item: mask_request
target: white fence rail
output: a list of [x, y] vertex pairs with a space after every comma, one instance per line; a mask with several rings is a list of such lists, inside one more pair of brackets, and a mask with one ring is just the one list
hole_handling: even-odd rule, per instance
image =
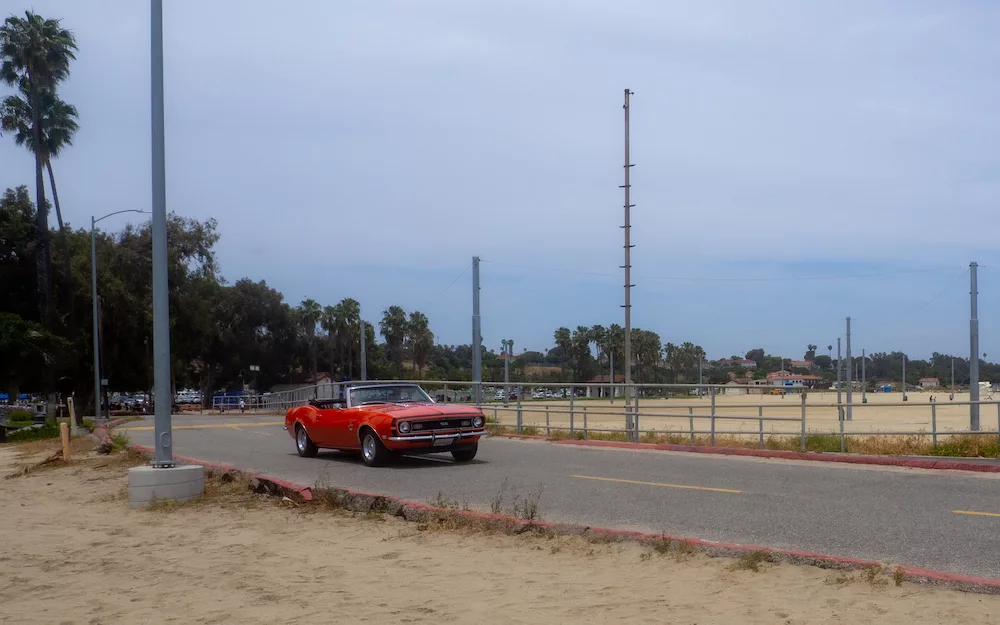
[[[936, 447], [939, 437], [961, 435], [1000, 437], [1000, 401], [990, 399], [974, 402], [950, 397], [946, 402], [927, 392], [908, 392], [907, 401], [893, 401], [904, 397], [899, 393], [867, 393], [874, 401], [866, 403], [855, 401], [848, 412], [845, 392], [793, 389], [772, 400], [771, 391], [782, 387], [684, 384], [680, 385], [632, 384], [626, 392], [622, 384], [510, 383], [482, 383], [479, 402], [473, 402], [477, 389], [470, 381], [380, 381], [328, 383], [260, 395], [242, 395], [244, 412], [284, 414], [287, 409], [318, 399], [340, 398], [349, 386], [407, 382], [419, 384], [438, 402], [473, 403], [481, 407], [495, 429], [503, 428], [515, 433], [542, 433], [553, 436], [588, 439], [595, 433], [611, 433], [635, 441], [659, 435], [683, 436], [693, 445], [699, 437], [707, 437], [706, 444], [715, 445], [719, 436], [753, 438], [763, 448], [770, 437], [798, 437], [800, 449], [805, 450], [808, 436], [837, 436], [844, 451], [847, 438], [859, 436], [927, 436]], [[223, 411], [240, 410], [240, 397], [214, 397], [213, 408]], [[969, 422], [970, 405], [980, 406], [981, 426], [979, 430], [954, 425]], [[861, 392], [856, 390], [854, 399], [861, 400]], [[947, 413], [944, 424], [940, 419], [942, 411]]]

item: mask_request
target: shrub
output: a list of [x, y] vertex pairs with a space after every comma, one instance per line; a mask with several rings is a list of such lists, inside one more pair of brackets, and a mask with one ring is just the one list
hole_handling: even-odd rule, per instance
[[29, 411], [21, 409], [17, 409], [11, 411], [6, 414], [6, 420], [8, 424], [13, 423], [31, 423], [33, 420], [33, 413]]
[[32, 428], [24, 428], [7, 434], [7, 441], [12, 443], [17, 442], [24, 442], [48, 439], [60, 436], [60, 427], [53, 421], [48, 421], [42, 427]]

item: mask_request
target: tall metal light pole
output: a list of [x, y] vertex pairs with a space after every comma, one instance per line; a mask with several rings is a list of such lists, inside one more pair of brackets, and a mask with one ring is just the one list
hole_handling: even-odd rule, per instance
[[128, 212], [148, 214], [148, 211], [133, 209], [128, 209], [110, 213], [99, 218], [91, 217], [91, 258], [92, 278], [93, 352], [95, 396], [95, 419], [101, 419], [101, 389], [100, 366], [99, 330], [99, 309], [98, 304], [96, 250], [96, 224], [102, 220], [112, 216]]
[[905, 373], [906, 367], [906, 356], [904, 352], [902, 360], [902, 391], [903, 395], [902, 399], [905, 403], [907, 401], [906, 388], [906, 377]]
[[482, 373], [481, 352], [482, 346], [480, 307], [480, 259], [477, 255], [472, 258], [473, 298], [473, 313], [472, 318], [473, 342], [472, 346], [473, 354], [473, 398], [473, 403], [478, 404], [482, 402]]
[[865, 349], [862, 350], [861, 369], [862, 403], [865, 404], [867, 403], [866, 390], [866, 356]]
[[846, 420], [851, 422], [852, 418], [853, 391], [852, 370], [853, 365], [851, 347], [851, 317], [846, 317], [846, 358], [845, 369], [847, 389], [847, 405]]
[[978, 308], [977, 271], [978, 266], [977, 262], [970, 262], [970, 294], [971, 298], [970, 333], [970, 431], [976, 431], [980, 430], [979, 389], [979, 331]]
[[611, 404], [614, 404], [615, 395], [615, 391], [614, 356], [614, 351], [613, 348], [610, 352], [610, 384]]
[[842, 404], [842, 373], [843, 361], [841, 355], [841, 340], [839, 336], [837, 339], [837, 393], [838, 415], [839, 421], [844, 419]]
[[509, 362], [512, 356], [513, 351], [513, 340], [509, 340], [503, 339], [502, 342], [504, 357], [504, 406], [509, 406]]
[[366, 342], [366, 324], [360, 314], [360, 306], [359, 309], [360, 339], [360, 376], [362, 381], [367, 381], [367, 365]]
[[954, 357], [951, 360], [951, 390], [950, 399], [953, 400], [955, 391], [955, 382], [954, 361]]
[[630, 239], [630, 210], [633, 206], [630, 202], [630, 169], [634, 166], [630, 162], [630, 97], [633, 93], [627, 87], [624, 91], [624, 122], [625, 126], [624, 139], [624, 192], [625, 199], [624, 206], [624, 263], [623, 268], [625, 273], [624, 280], [625, 294], [624, 298], [625, 322], [624, 328], [625, 394], [626, 429], [631, 432], [633, 420], [631, 412], [631, 355], [630, 336], [631, 328], [630, 311], [631, 307], [630, 298], [630, 290], [632, 286], [630, 279], [630, 254], [632, 246]]
[[165, 187], [164, 91], [163, 78], [163, 35], [162, 0], [151, 0], [151, 107], [152, 129], [152, 229], [154, 371], [155, 406], [153, 467], [170, 467], [175, 465], [172, 453], [171, 419], [170, 352], [167, 227]]

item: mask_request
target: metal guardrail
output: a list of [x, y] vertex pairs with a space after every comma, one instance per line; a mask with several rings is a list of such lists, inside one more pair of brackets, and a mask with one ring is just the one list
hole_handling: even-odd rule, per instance
[[[839, 436], [841, 450], [845, 450], [847, 438], [861, 436], [930, 436], [933, 447], [937, 446], [939, 436], [966, 435], [990, 435], [1000, 437], [1000, 400], [948, 401], [949, 406], [997, 406], [997, 429], [965, 430], [938, 430], [936, 402], [905, 402], [853, 403], [851, 407], [861, 410], [902, 407], [916, 411], [922, 408], [930, 412], [930, 429], [853, 432], [845, 430], [845, 402], [807, 403], [807, 395], [837, 391], [826, 390], [794, 389], [786, 393], [800, 396], [798, 416], [765, 415], [765, 409], [788, 409], [796, 404], [786, 401], [767, 403], [727, 403], [720, 407], [726, 410], [754, 410], [756, 414], [719, 414], [716, 399], [719, 394], [731, 389], [746, 389], [766, 394], [776, 386], [689, 384], [632, 384], [630, 398], [621, 395], [625, 385], [605, 383], [521, 383], [483, 382], [479, 394], [488, 389], [490, 400], [473, 402], [477, 389], [472, 381], [388, 380], [371, 380], [328, 383], [257, 395], [243, 395], [244, 410], [249, 413], [284, 413], [287, 409], [305, 404], [314, 399], [332, 399], [342, 397], [345, 389], [352, 386], [404, 383], [419, 384], [438, 401], [453, 403], [475, 403], [489, 417], [492, 411], [492, 427], [510, 427], [517, 433], [542, 425], [525, 425], [524, 415], [545, 414], [545, 434], [551, 437], [553, 432], [566, 432], [570, 438], [589, 439], [591, 432], [624, 433], [627, 439], [638, 442], [643, 435], [686, 435], [692, 445], [696, 436], [709, 436], [709, 445], [715, 445], [717, 436], [756, 436], [760, 448], [766, 446], [765, 436], [798, 436], [800, 449], [805, 451], [807, 436]], [[639, 408], [645, 400], [666, 398], [685, 391], [707, 389], [706, 403], [709, 414], [695, 414], [695, 406], [683, 406], [687, 412], [664, 411], [661, 405], [655, 412]], [[839, 428], [835, 431], [808, 430], [809, 410], [837, 409]], [[239, 410], [240, 395], [213, 398], [213, 408], [225, 411]], [[608, 417], [622, 419], [622, 427], [591, 427], [589, 420], [595, 417], [608, 422]], [[764, 429], [767, 423], [798, 423], [794, 431], [775, 432]], [[558, 389], [552, 396], [526, 397], [525, 389]], [[754, 430], [724, 428], [726, 422], [757, 422]], [[589, 406], [582, 400], [596, 398], [610, 400], [614, 408]], [[568, 400], [567, 407], [532, 404], [556, 399]], [[550, 417], [567, 415], [569, 424], [553, 424]], [[707, 421], [709, 427], [698, 427], [696, 420]], [[512, 412], [515, 418], [505, 423], [503, 418]], [[669, 427], [679, 420], [682, 426]], [[621, 400], [621, 409], [617, 408], [616, 400]]]

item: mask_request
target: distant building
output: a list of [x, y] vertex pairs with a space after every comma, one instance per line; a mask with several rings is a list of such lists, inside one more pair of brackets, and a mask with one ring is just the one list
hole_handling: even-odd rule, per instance
[[[748, 389], [739, 382], [734, 380], [724, 385], [723, 394], [726, 395], [744, 395], [748, 394]], [[741, 383], [746, 384], [745, 380]]]
[[791, 388], [795, 389], [800, 388], [815, 388], [821, 381], [821, 377], [812, 375], [804, 375], [794, 374], [785, 370], [769, 373], [766, 377], [766, 381], [768, 385], [776, 387]]
[[721, 359], [710, 363], [720, 368], [732, 368], [755, 369], [757, 368], [757, 364], [755, 361], [746, 359]]
[[817, 367], [813, 361], [803, 360], [801, 361], [793, 360], [789, 362], [790, 368], [796, 368], [805, 369], [809, 371], [814, 371]]
[[[590, 379], [589, 384], [607, 384], [608, 387], [601, 386], [596, 388], [588, 386], [586, 390], [587, 397], [592, 397], [595, 391], [598, 398], [611, 397], [611, 377], [608, 375], [600, 375]], [[614, 397], [622, 397], [624, 393], [624, 388], [625, 376], [622, 374], [616, 374], [614, 377]]]
[[940, 387], [940, 382], [938, 378], [921, 378], [919, 381], [919, 385], [922, 389], [935, 388]]

